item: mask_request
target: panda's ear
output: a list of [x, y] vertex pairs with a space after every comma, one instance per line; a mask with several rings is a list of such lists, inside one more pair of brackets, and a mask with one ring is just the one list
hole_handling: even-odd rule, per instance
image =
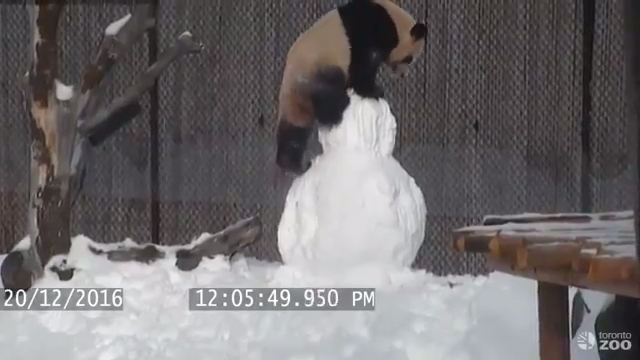
[[425, 25], [419, 22], [414, 25], [410, 31], [410, 35], [416, 40], [420, 40], [425, 38], [427, 30]]

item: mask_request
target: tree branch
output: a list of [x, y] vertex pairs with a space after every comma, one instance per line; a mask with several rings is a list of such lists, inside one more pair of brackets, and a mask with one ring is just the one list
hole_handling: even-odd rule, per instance
[[259, 239], [262, 235], [262, 224], [259, 217], [255, 216], [250, 218], [244, 219], [209, 237], [197, 243], [179, 250], [176, 253], [176, 267], [184, 271], [189, 271], [196, 268], [204, 257], [211, 258], [220, 255], [231, 257]]
[[137, 6], [134, 12], [112, 23], [105, 29], [102, 41], [97, 54], [93, 62], [85, 69], [80, 88], [79, 104], [78, 109], [78, 117], [81, 124], [84, 119], [94, 116], [99, 104], [100, 96], [94, 96], [94, 93], [99, 92], [99, 87], [105, 77], [116, 63], [118, 59], [130, 49], [143, 35], [147, 30], [155, 25], [155, 20], [153, 16], [153, 9], [151, 5], [146, 4]]
[[[100, 138], [105, 136], [100, 133], [112, 133], [121, 127], [133, 117], [126, 119], [134, 111], [122, 111], [126, 108], [139, 101], [146, 91], [150, 89], [162, 71], [168, 67], [168, 65], [179, 57], [191, 53], [195, 53], [203, 50], [203, 43], [195, 41], [193, 37], [188, 31], [179, 36], [172, 46], [164, 51], [156, 62], [137, 78], [134, 84], [125, 91], [124, 95], [117, 98], [106, 107], [98, 111], [94, 117], [79, 125], [79, 131], [87, 138]], [[130, 114], [122, 117], [123, 113]]]
[[88, 138], [88, 142], [93, 146], [98, 146], [101, 144], [118, 130], [135, 118], [138, 114], [142, 112], [142, 108], [139, 102], [134, 102], [121, 108], [115, 110], [106, 121], [92, 131]]
[[[144, 35], [145, 31], [156, 25], [152, 5], [138, 5], [133, 12], [114, 22], [105, 28], [101, 43], [94, 61], [85, 69], [76, 102], [76, 116], [77, 120], [76, 127], [81, 126], [87, 118], [94, 117], [101, 103], [103, 90], [101, 85], [104, 78], [123, 55]], [[71, 164], [71, 175], [78, 175], [73, 178], [74, 191], [72, 205], [75, 203], [83, 187], [86, 171], [86, 154], [89, 150], [89, 145], [97, 146], [112, 133], [107, 133], [103, 137], [95, 136], [87, 138], [80, 136], [74, 139], [74, 152]], [[135, 108], [129, 108], [119, 115], [122, 125], [135, 117], [141, 110], [139, 106]]]

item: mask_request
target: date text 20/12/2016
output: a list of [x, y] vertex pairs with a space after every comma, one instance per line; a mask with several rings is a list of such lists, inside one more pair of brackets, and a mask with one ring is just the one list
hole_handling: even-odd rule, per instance
[[124, 300], [124, 290], [120, 288], [70, 288], [32, 288], [28, 290], [19, 289], [15, 290], [11, 289], [2, 289], [3, 298], [0, 302], [0, 311], [67, 311], [96, 311], [123, 310]]

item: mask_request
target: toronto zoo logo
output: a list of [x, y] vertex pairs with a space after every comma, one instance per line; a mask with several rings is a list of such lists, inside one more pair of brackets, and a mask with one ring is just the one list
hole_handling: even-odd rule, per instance
[[579, 334], [578, 335], [576, 340], [578, 348], [585, 350], [590, 350], [597, 347], [600, 350], [628, 350], [632, 347], [631, 338], [631, 333], [622, 332], [620, 333], [604, 333], [602, 332], [598, 333], [598, 339], [591, 331], [584, 331]]

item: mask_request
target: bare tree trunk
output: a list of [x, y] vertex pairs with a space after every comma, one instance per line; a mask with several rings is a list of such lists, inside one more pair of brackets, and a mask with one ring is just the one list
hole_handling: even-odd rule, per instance
[[69, 107], [60, 103], [56, 97], [57, 51], [57, 39], [58, 23], [64, 4], [63, 0], [49, 1], [37, 0], [31, 14], [31, 43], [30, 54], [31, 62], [27, 75], [27, 84], [25, 97], [29, 103], [31, 139], [30, 201], [29, 208], [29, 234], [34, 250], [32, 271], [36, 277], [41, 276], [43, 267], [52, 256], [67, 253], [70, 247], [70, 222], [69, 181], [70, 149], [64, 149], [73, 144], [73, 138], [69, 144], [68, 134], [63, 130], [71, 128], [72, 135], [74, 126]]

